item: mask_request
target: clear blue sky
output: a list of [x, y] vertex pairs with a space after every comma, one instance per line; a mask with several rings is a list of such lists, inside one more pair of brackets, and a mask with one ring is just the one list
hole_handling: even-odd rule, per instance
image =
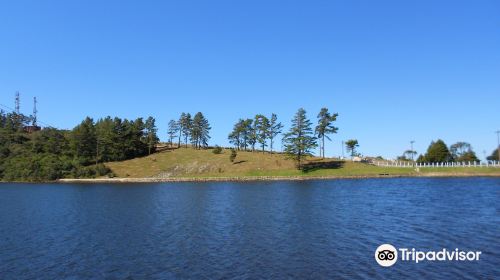
[[313, 119], [324, 105], [340, 115], [337, 124], [340, 129], [327, 148], [327, 155], [340, 155], [342, 139], [358, 138], [362, 154], [394, 157], [409, 149], [409, 140], [416, 140], [415, 149], [423, 153], [432, 139], [442, 138], [448, 145], [458, 141], [470, 141], [479, 157], [483, 157], [483, 149], [489, 154], [496, 146], [495, 130], [500, 128], [500, 1], [491, 0], [451, 1], [269, 1], [23, 1], [0, 1], [0, 103], [13, 107], [15, 90], [22, 92], [22, 112], [30, 113], [33, 95], [39, 98], [39, 120], [60, 128], [71, 128], [88, 115], [96, 118], [108, 115], [130, 118], [152, 115], [158, 120], [161, 137], [165, 139], [167, 122], [184, 111], [204, 113], [212, 124], [212, 144], [227, 145], [227, 135], [238, 118], [275, 112], [286, 125], [299, 107], [304, 107]]

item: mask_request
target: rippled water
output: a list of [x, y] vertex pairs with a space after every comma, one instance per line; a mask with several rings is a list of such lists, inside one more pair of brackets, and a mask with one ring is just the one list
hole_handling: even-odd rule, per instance
[[[58, 185], [0, 184], [0, 274], [2, 279], [21, 279], [38, 278], [53, 279], [70, 278], [77, 279], [100, 278], [223, 279], [294, 278], [298, 279], [369, 278], [430, 278], [434, 279], [479, 278], [500, 277], [500, 178], [471, 178], [467, 179], [383, 179], [286, 182], [133, 184], [127, 185]], [[478, 250], [483, 252], [480, 262], [428, 262], [419, 264], [399, 262], [392, 268], [381, 268], [374, 260], [374, 250], [385, 242], [395, 246], [430, 250], [451, 249]]]

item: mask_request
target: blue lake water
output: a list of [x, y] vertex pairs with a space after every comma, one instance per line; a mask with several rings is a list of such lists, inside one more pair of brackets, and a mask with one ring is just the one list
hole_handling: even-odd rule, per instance
[[[399, 179], [379, 179], [284, 182], [128, 184], [122, 185], [0, 184], [0, 279], [6, 279], [110, 279], [283, 279], [389, 278], [470, 279], [500, 277], [500, 178], [435, 179], [405, 178]], [[425, 250], [456, 249], [482, 251], [481, 259], [476, 262], [399, 262], [389, 268], [379, 267], [374, 258], [376, 247], [387, 242], [398, 248], [414, 248]]]

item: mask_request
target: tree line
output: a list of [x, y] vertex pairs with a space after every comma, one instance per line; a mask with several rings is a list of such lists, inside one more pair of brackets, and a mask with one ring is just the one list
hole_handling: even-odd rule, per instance
[[[134, 120], [106, 117], [96, 121], [88, 117], [71, 130], [63, 130], [49, 127], [35, 132], [25, 130], [31, 123], [31, 117], [19, 114], [0, 111], [0, 180], [17, 181], [32, 181], [53, 180], [67, 177], [80, 178], [106, 175], [111, 172], [101, 163], [125, 160], [148, 155], [156, 152], [159, 141], [156, 121], [152, 116], [146, 119], [138, 118]], [[235, 150], [268, 152], [273, 153], [277, 142], [281, 141], [286, 155], [296, 161], [297, 167], [301, 169], [305, 157], [312, 156], [313, 150], [319, 147], [321, 157], [325, 158], [325, 140], [331, 140], [330, 136], [338, 131], [334, 124], [339, 114], [329, 112], [328, 108], [322, 108], [318, 114], [315, 127], [307, 115], [306, 111], [301, 108], [295, 114], [287, 132], [275, 113], [268, 117], [260, 113], [251, 118], [242, 118], [237, 121], [228, 137]], [[178, 147], [191, 145], [195, 149], [208, 148], [211, 126], [203, 114], [199, 112], [192, 117], [190, 113], [182, 113], [177, 120], [171, 120], [168, 125], [168, 138], [171, 148], [175, 143]], [[459, 142], [448, 147], [441, 139], [431, 143], [426, 153], [419, 156], [417, 162], [479, 161], [469, 142]], [[359, 145], [357, 140], [353, 139], [346, 142], [347, 149], [353, 156], [357, 155], [356, 149]], [[416, 151], [406, 151], [403, 157], [407, 159], [416, 155]], [[496, 149], [488, 159], [498, 161], [498, 153]]]
[[261, 152], [265, 152], [268, 146], [270, 154], [274, 152], [274, 145], [278, 136], [282, 134], [281, 140], [284, 146], [284, 151], [288, 156], [296, 161], [296, 165], [300, 170], [304, 158], [308, 156], [312, 156], [312, 150], [320, 146], [320, 156], [325, 157], [325, 139], [331, 140], [330, 135], [338, 132], [338, 128], [333, 125], [339, 114], [329, 112], [327, 108], [322, 108], [317, 116], [317, 124], [313, 129], [313, 124], [307, 117], [306, 111], [301, 107], [294, 116], [291, 122], [291, 126], [287, 133], [283, 133], [283, 124], [278, 121], [277, 115], [273, 113], [269, 118], [262, 114], [258, 114], [253, 118], [240, 119], [235, 123], [232, 131], [228, 137], [229, 142], [235, 146], [235, 150], [256, 151], [256, 145]]
[[250, 149], [254, 152], [257, 143], [263, 153], [266, 147], [270, 147], [270, 152], [274, 152], [274, 145], [277, 135], [281, 134], [283, 126], [277, 119], [277, 114], [272, 114], [270, 118], [268, 118], [262, 114], [258, 114], [252, 119], [239, 119], [237, 123], [234, 126], [233, 130], [228, 137], [230, 143], [234, 145], [237, 150], [246, 150]]
[[121, 119], [117, 117], [113, 118], [109, 117], [98, 119], [95, 123], [93, 119], [88, 117], [73, 129], [70, 134], [69, 140], [70, 148], [76, 158], [80, 159], [82, 164], [88, 164], [96, 162], [104, 162], [119, 161], [152, 154], [155, 152], [159, 139], [157, 133], [156, 120], [152, 117], [148, 117], [145, 121], [142, 117], [134, 120]]
[[[473, 149], [471, 143], [460, 141], [453, 144], [448, 147], [446, 143], [443, 140], [439, 139], [431, 142], [425, 153], [419, 155], [416, 161], [420, 163], [429, 163], [452, 162], [478, 162], [480, 161]], [[406, 150], [403, 154], [396, 159], [401, 161], [412, 161], [418, 153], [413, 150]], [[496, 149], [485, 159], [490, 160], [498, 160], [498, 149]]]
[[96, 121], [90, 118], [84, 120], [72, 130], [63, 130], [49, 127], [29, 134], [25, 129], [29, 124], [30, 118], [21, 114], [0, 112], [0, 180], [15, 181], [34, 181], [53, 180], [69, 177], [75, 178], [101, 176], [111, 173], [102, 163], [112, 161], [124, 160], [147, 155], [155, 152], [158, 141], [155, 119], [149, 116], [145, 121], [141, 118], [134, 120], [107, 117]]
[[[480, 161], [473, 150], [471, 144], [464, 142], [458, 142], [448, 147], [444, 141], [440, 139], [431, 142], [426, 152], [427, 153], [422, 154], [417, 158], [417, 162], [439, 163], [440, 162], [476, 162]], [[401, 160], [408, 160], [417, 154], [416, 151], [407, 150], [402, 156], [397, 159]]]
[[170, 146], [173, 147], [174, 140], [177, 140], [177, 146], [181, 148], [181, 142], [183, 141], [186, 148], [188, 147], [188, 142], [196, 149], [207, 148], [210, 137], [210, 133], [211, 127], [209, 122], [201, 112], [197, 112], [192, 118], [190, 113], [182, 113], [178, 120], [170, 120], [168, 124], [168, 137]]

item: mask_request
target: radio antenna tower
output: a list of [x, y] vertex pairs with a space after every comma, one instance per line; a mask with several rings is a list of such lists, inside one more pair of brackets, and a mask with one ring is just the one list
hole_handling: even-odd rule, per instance
[[17, 90], [15, 97], [15, 112], [18, 116], [20, 113], [20, 95], [18, 91]]
[[34, 101], [33, 114], [33, 121], [32, 125], [35, 126], [37, 126], [37, 112], [38, 114], [37, 107], [37, 99], [38, 98], [34, 97]]

